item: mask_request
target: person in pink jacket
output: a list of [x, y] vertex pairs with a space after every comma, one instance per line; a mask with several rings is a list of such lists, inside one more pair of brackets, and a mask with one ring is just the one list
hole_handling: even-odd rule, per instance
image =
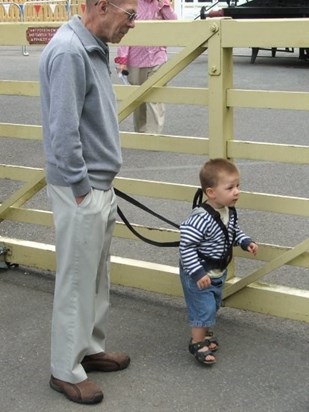
[[[128, 80], [131, 85], [140, 85], [144, 82], [167, 61], [167, 52], [166, 47], [162, 46], [158, 47], [149, 47], [145, 46], [141, 47], [120, 46], [117, 50], [117, 56], [115, 59], [118, 73], [124, 70], [128, 70]], [[165, 116], [165, 107], [163, 103], [142, 103], [135, 111], [133, 115], [134, 127], [135, 132], [160, 134], [163, 128]], [[170, 4], [169, 0], [138, 0], [137, 20], [176, 20], [177, 16]]]

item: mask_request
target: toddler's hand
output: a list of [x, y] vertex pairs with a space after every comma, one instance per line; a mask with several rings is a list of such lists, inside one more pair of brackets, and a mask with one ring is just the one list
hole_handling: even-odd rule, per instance
[[258, 249], [258, 245], [256, 243], [252, 242], [249, 245], [247, 250], [255, 256], [257, 253]]
[[197, 280], [197, 285], [199, 289], [204, 289], [208, 288], [211, 284], [211, 278], [206, 273], [206, 275], [202, 277], [198, 282]]

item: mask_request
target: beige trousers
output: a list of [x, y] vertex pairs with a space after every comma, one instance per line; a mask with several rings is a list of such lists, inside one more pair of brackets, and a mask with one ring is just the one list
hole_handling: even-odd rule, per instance
[[[133, 116], [134, 128], [135, 132], [146, 133], [161, 134], [163, 129], [165, 116], [165, 105], [162, 103], [143, 103], [134, 111]], [[128, 75], [128, 80], [130, 84], [135, 85], [141, 85], [153, 74], [162, 66], [160, 65], [153, 67], [140, 68], [134, 67], [128, 67], [129, 74]]]
[[57, 378], [72, 383], [77, 383], [88, 378], [81, 364], [84, 356], [102, 352], [105, 348], [105, 334], [109, 302], [110, 271], [109, 269], [110, 247], [116, 214], [116, 199], [113, 189], [106, 191], [92, 190], [80, 205], [77, 205], [71, 189], [66, 187], [48, 185], [48, 194], [52, 202], [53, 215], [56, 231], [56, 251], [57, 267], [52, 318], [51, 349], [51, 373]]

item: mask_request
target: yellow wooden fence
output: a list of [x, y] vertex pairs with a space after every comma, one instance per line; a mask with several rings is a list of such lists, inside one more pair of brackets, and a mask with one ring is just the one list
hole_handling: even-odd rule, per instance
[[[309, 165], [309, 146], [253, 142], [236, 140], [233, 135], [233, 109], [240, 107], [298, 110], [309, 110], [309, 92], [240, 90], [233, 87], [233, 48], [254, 47], [309, 47], [308, 19], [294, 20], [249, 20], [214, 19], [194, 22], [138, 22], [135, 29], [128, 34], [122, 43], [132, 45], [165, 45], [179, 47], [180, 51], [172, 58], [154, 75], [139, 87], [114, 85], [119, 101], [119, 121], [125, 120], [141, 101], [160, 101], [170, 104], [189, 104], [208, 106], [209, 120], [208, 137], [166, 136], [153, 136], [124, 132], [120, 133], [123, 148], [192, 154], [239, 159], [246, 159]], [[265, 263], [244, 278], [236, 277], [231, 268], [225, 291], [225, 305], [301, 320], [309, 321], [309, 291], [259, 282], [266, 274], [285, 265], [296, 266], [304, 269], [304, 276], [308, 276], [309, 256], [309, 238], [292, 248], [281, 246], [262, 244], [257, 258]], [[175, 295], [181, 295], [177, 268], [163, 265], [112, 256], [112, 279], [114, 283]], [[0, 205], [0, 219], [5, 219], [36, 224], [51, 225], [51, 212], [27, 209], [21, 206], [45, 185], [43, 170], [0, 164], [0, 178], [24, 181], [24, 186]], [[126, 193], [162, 199], [190, 202], [196, 189], [194, 186], [119, 177], [115, 181], [115, 186]], [[309, 199], [261, 193], [243, 192], [238, 207], [259, 211], [279, 213], [309, 218]], [[7, 261], [44, 269], [55, 270], [54, 246], [18, 240], [0, 236]], [[206, 50], [208, 54], [208, 88], [173, 87], [165, 85]], [[24, 45], [28, 27], [42, 27], [42, 22], [18, 23], [0, 23], [0, 45]], [[24, 139], [41, 139], [41, 126], [0, 123], [0, 136]], [[0, 80], [0, 95], [39, 96], [38, 83]], [[141, 233], [155, 240], [178, 240], [178, 231], [139, 227]], [[123, 224], [117, 223], [114, 236], [130, 239], [131, 235]], [[244, 253], [237, 249], [234, 254], [239, 258], [244, 257]], [[57, 23], [48, 22], [48, 27], [57, 27]]]

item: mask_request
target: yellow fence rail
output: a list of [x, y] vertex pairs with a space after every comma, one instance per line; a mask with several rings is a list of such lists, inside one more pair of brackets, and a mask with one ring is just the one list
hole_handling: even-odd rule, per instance
[[[123, 44], [134, 45], [164, 45], [177, 47], [181, 50], [154, 75], [141, 86], [114, 85], [119, 101], [119, 118], [120, 122], [130, 115], [142, 101], [160, 101], [169, 104], [190, 104], [207, 107], [209, 115], [207, 137], [162, 135], [158, 136], [121, 132], [122, 148], [179, 153], [202, 154], [212, 157], [221, 157], [309, 165], [309, 146], [253, 142], [236, 140], [233, 135], [234, 119], [233, 108], [259, 108], [297, 110], [309, 110], [309, 92], [241, 90], [233, 88], [233, 48], [258, 47], [309, 47], [308, 19], [270, 20], [233, 20], [225, 18], [190, 22], [138, 22], [135, 29], [124, 38]], [[271, 271], [286, 265], [309, 269], [309, 240], [305, 239], [294, 247], [262, 244], [257, 259], [265, 263], [244, 278], [236, 277], [231, 265], [225, 291], [225, 305], [309, 322], [309, 291], [257, 282]], [[175, 295], [181, 295], [177, 268], [169, 266], [118, 257], [112, 257], [112, 279], [114, 283]], [[43, 171], [39, 169], [0, 165], [0, 178], [23, 181], [25, 185], [0, 205], [0, 219], [4, 219], [50, 226], [52, 222], [50, 212], [22, 208], [22, 204], [41, 189], [44, 184]], [[309, 218], [309, 198], [304, 198], [243, 191], [238, 207], [264, 212], [279, 213]], [[174, 201], [190, 202], [197, 187], [179, 184], [118, 177], [115, 181], [116, 187], [130, 194]], [[0, 241], [7, 248], [6, 261], [55, 271], [54, 246], [25, 241], [19, 241], [0, 236]], [[207, 50], [208, 57], [208, 88], [177, 87], [167, 86], [168, 82]], [[17, 24], [11, 23], [0, 23], [0, 46], [25, 45], [28, 27], [59, 27], [59, 22], [26, 22]], [[0, 134], [3, 138], [42, 139], [41, 125], [0, 123]], [[0, 95], [39, 96], [39, 88], [37, 82], [27, 82], [0, 80]], [[167, 241], [178, 239], [178, 231], [136, 225], [141, 233], [155, 240]], [[114, 236], [127, 239], [133, 238], [123, 224], [117, 223]], [[237, 249], [234, 256], [250, 258]]]

